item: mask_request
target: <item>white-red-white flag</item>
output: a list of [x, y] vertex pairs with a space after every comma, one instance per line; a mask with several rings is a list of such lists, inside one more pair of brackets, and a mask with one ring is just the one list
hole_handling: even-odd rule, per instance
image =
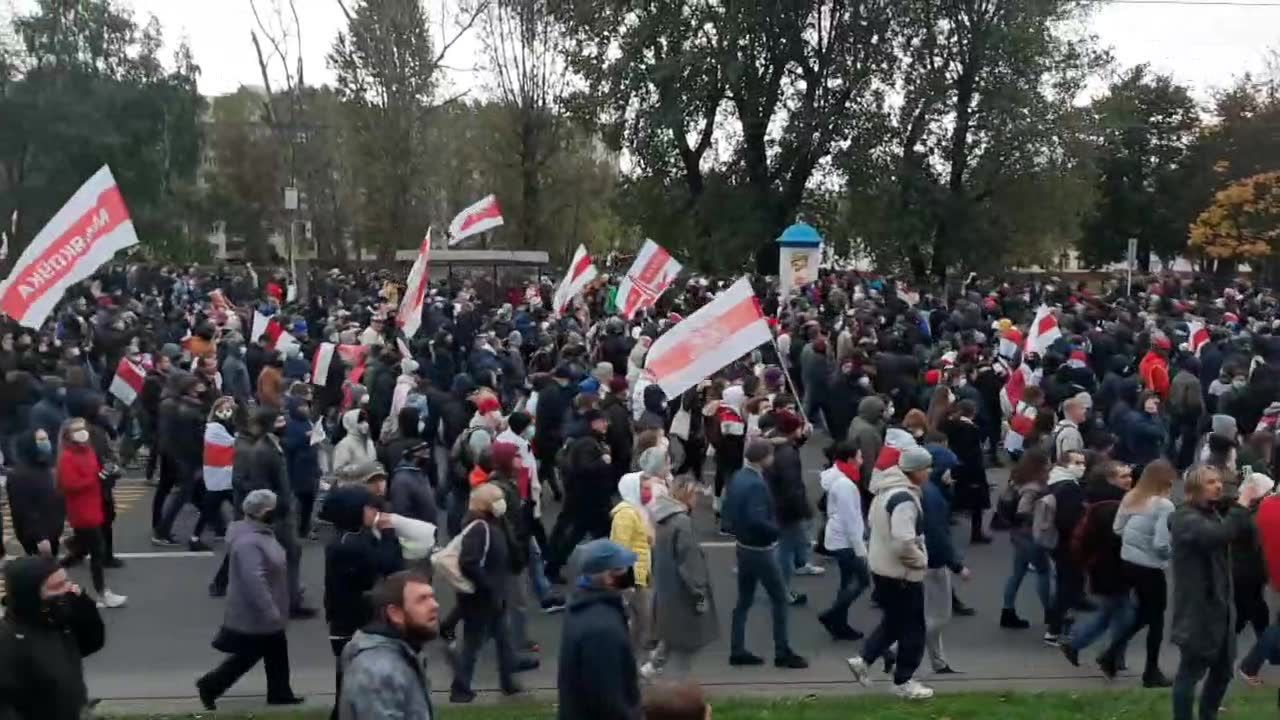
[[1210, 341], [1210, 335], [1207, 329], [1203, 323], [1198, 321], [1190, 321], [1188, 325], [1189, 338], [1188, 339], [1188, 348], [1198, 357], [1202, 349]]
[[202, 478], [206, 489], [212, 491], [231, 490], [235, 450], [235, 438], [220, 422], [208, 422], [205, 427], [203, 451], [203, 471]]
[[651, 240], [647, 240], [617, 289], [616, 304], [620, 315], [629, 320], [642, 309], [653, 306], [659, 297], [674, 281], [682, 269], [682, 265], [671, 256], [669, 252]]
[[556, 314], [562, 314], [574, 297], [581, 293], [598, 275], [597, 267], [583, 245], [579, 245], [575, 252], [566, 275], [564, 279], [557, 289], [553, 301], [553, 309]]
[[466, 238], [503, 225], [504, 221], [501, 210], [496, 196], [491, 194], [459, 213], [450, 224], [448, 245], [452, 246]]
[[311, 373], [311, 384], [322, 386], [326, 384], [329, 372], [336, 350], [336, 344], [323, 341], [317, 348], [313, 357]]
[[1024, 352], [1042, 354], [1046, 351], [1053, 342], [1062, 335], [1057, 319], [1048, 306], [1042, 305], [1038, 310], [1034, 320], [1028, 330], [1025, 341]]
[[398, 311], [398, 323], [407, 338], [415, 337], [421, 325], [423, 303], [429, 282], [429, 258], [431, 231], [429, 227], [421, 244], [418, 256], [412, 266], [408, 276], [405, 293]]
[[109, 387], [109, 392], [120, 400], [126, 405], [131, 405], [141, 393], [145, 379], [145, 370], [127, 358], [122, 358], [118, 364], [116, 373]]
[[253, 324], [251, 332], [251, 340], [256, 340], [266, 335], [269, 347], [282, 352], [291, 346], [297, 346], [298, 342], [291, 334], [287, 332], [276, 316], [268, 317], [255, 310]]
[[12, 273], [0, 286], [0, 311], [29, 328], [38, 329], [70, 286], [88, 277], [121, 250], [139, 242], [121, 192], [108, 167], [104, 166], [84, 184], [35, 237], [15, 263]]
[[750, 351], [772, 339], [772, 334], [747, 279], [743, 278], [736, 282], [712, 301], [685, 319], [655, 341], [650, 348], [645, 360], [645, 377], [660, 386], [669, 398], [676, 398], [686, 390]]

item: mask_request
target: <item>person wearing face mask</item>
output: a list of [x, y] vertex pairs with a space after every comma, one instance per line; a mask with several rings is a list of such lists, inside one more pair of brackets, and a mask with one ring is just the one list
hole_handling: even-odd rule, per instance
[[1084, 604], [1085, 580], [1083, 570], [1071, 552], [1071, 540], [1075, 528], [1085, 512], [1085, 494], [1082, 482], [1086, 465], [1083, 450], [1066, 450], [1059, 455], [1054, 466], [1050, 471], [1046, 494], [1036, 502], [1033, 512], [1032, 536], [1039, 547], [1049, 551], [1053, 560], [1055, 576], [1053, 603], [1048, 613], [1045, 643], [1054, 646], [1058, 645], [1062, 631], [1068, 625], [1073, 611]]
[[220, 369], [223, 393], [235, 399], [236, 403], [242, 407], [247, 407], [253, 396], [253, 389], [248, 369], [243, 356], [243, 345], [238, 338], [224, 341], [225, 352]]
[[433, 450], [430, 444], [420, 441], [405, 450], [398, 465], [394, 468], [388, 480], [387, 495], [389, 509], [397, 514], [437, 525], [439, 509], [435, 495], [422, 468], [428, 463], [433, 462]]
[[242, 504], [243, 519], [232, 523], [228, 531], [229, 585], [222, 624], [213, 642], [215, 648], [230, 655], [218, 666], [198, 679], [195, 684], [201, 703], [207, 711], [216, 710], [216, 701], [259, 661], [263, 662], [267, 680], [267, 704], [272, 705], [297, 705], [304, 701], [291, 689], [286, 628], [289, 617], [289, 588], [286, 550], [277, 540], [273, 529], [274, 515], [278, 510], [276, 493], [260, 488], [249, 493]]
[[[187, 373], [171, 375], [170, 391], [160, 405], [160, 441], [164, 464], [161, 468], [161, 484], [153, 501], [153, 521], [157, 505], [161, 511], [153, 531], [152, 544], [161, 547], [171, 547], [178, 544], [172, 537], [174, 524], [185, 505], [194, 502], [203, 453], [204, 427], [207, 415], [202, 398], [207, 389], [200, 377]], [[197, 530], [202, 530], [208, 520], [197, 521]], [[199, 533], [192, 533], [193, 544]]]
[[204, 431], [202, 478], [204, 491], [201, 501], [201, 521], [195, 531], [191, 546], [192, 550], [207, 550], [208, 546], [201, 541], [202, 521], [211, 524], [217, 537], [225, 537], [226, 523], [221, 511], [223, 503], [231, 504], [234, 508], [232, 481], [235, 454], [236, 402], [232, 397], [223, 397], [215, 401]]
[[70, 553], [62, 559], [63, 566], [68, 567], [89, 557], [94, 590], [100, 607], [117, 608], [125, 605], [127, 597], [113, 593], [106, 585], [104, 568], [107, 552], [102, 529], [106, 521], [103, 499], [102, 480], [103, 468], [90, 442], [91, 438], [85, 419], [75, 417], [65, 423], [61, 433], [61, 442], [56, 462], [56, 476], [59, 489], [66, 503], [68, 522], [73, 531]]
[[56, 557], [59, 550], [59, 541], [66, 516], [66, 510], [53, 476], [53, 450], [51, 440], [44, 430], [39, 429], [21, 435], [14, 439], [12, 457], [15, 463], [8, 476], [6, 488], [11, 511], [14, 534], [27, 555], [41, 555]]
[[49, 556], [18, 558], [4, 568], [6, 613], [0, 624], [0, 716], [17, 720], [78, 720], [89, 715], [89, 699], [83, 671], [83, 659], [99, 651], [105, 644], [104, 624], [93, 602]]
[[557, 673], [559, 720], [633, 720], [642, 716], [639, 676], [628, 629], [625, 606], [621, 593], [634, 586], [634, 568], [637, 558], [634, 553], [607, 539], [596, 539], [582, 546], [579, 551], [580, 575], [576, 582], [577, 592], [570, 604], [564, 624]]
[[493, 639], [497, 656], [500, 687], [505, 696], [522, 692], [514, 674], [526, 668], [518, 662], [504, 618], [507, 608], [508, 586], [511, 576], [511, 549], [503, 518], [507, 510], [504, 493], [497, 485], [486, 483], [472, 489], [468, 503], [468, 510], [472, 519], [463, 529], [458, 564], [463, 576], [474, 584], [474, 593], [458, 595], [458, 608], [463, 624], [463, 638], [455, 666], [455, 672], [450, 691], [450, 701], [454, 703], [470, 703], [475, 697], [472, 681], [477, 656], [485, 641]]
[[352, 409], [342, 414], [342, 424], [346, 433], [334, 448], [332, 463], [335, 472], [339, 472], [344, 468], [351, 468], [377, 461], [376, 452], [365, 412], [359, 409]]

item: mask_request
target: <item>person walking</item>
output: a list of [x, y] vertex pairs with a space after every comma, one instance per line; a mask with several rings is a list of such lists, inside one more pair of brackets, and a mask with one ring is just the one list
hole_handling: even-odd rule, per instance
[[766, 475], [776, 506], [779, 525], [778, 560], [783, 580], [792, 604], [799, 606], [807, 603], [807, 596], [793, 591], [791, 585], [793, 575], [823, 575], [825, 568], [809, 564], [809, 553], [812, 539], [809, 534], [809, 524], [815, 512], [807, 497], [800, 450], [806, 438], [805, 420], [798, 414], [787, 409], [773, 413], [774, 425], [770, 437], [774, 445], [774, 460]]
[[624, 592], [634, 648], [643, 652], [648, 648], [652, 629], [653, 597], [651, 590], [652, 574], [652, 558], [656, 530], [646, 505], [653, 500], [655, 484], [663, 481], [667, 471], [665, 451], [652, 447], [639, 456], [648, 469], [624, 474], [618, 484], [619, 503], [612, 510], [612, 523], [609, 539], [636, 554], [634, 587]]
[[641, 714], [641, 697], [638, 672], [621, 593], [634, 585], [635, 554], [608, 539], [597, 539], [584, 544], [578, 552], [580, 576], [577, 581], [578, 592], [572, 599], [564, 620], [557, 673], [558, 720], [636, 720]]
[[93, 588], [100, 608], [119, 608], [126, 604], [128, 597], [113, 592], [106, 586], [104, 564], [108, 556], [102, 530], [106, 520], [102, 487], [102, 466], [90, 443], [90, 433], [84, 418], [73, 418], [64, 423], [61, 433], [56, 467], [57, 485], [66, 503], [68, 523], [73, 531], [69, 552], [61, 561], [64, 568], [81, 562], [85, 557], [89, 557]]
[[230, 654], [218, 666], [198, 679], [195, 686], [205, 710], [216, 711], [216, 701], [259, 661], [263, 662], [267, 680], [267, 704], [272, 705], [296, 705], [304, 702], [291, 689], [287, 636], [285, 630], [289, 616], [289, 592], [286, 550], [276, 539], [273, 529], [273, 514], [278, 511], [276, 493], [260, 488], [249, 493], [242, 504], [243, 519], [232, 523], [228, 531], [229, 583], [222, 625], [213, 642], [214, 649]]
[[773, 461], [774, 452], [772, 444], [765, 440], [753, 440], [747, 446], [744, 465], [731, 477], [722, 508], [722, 518], [736, 539], [737, 578], [738, 596], [732, 617], [730, 666], [758, 666], [765, 661], [747, 651], [745, 638], [747, 617], [754, 602], [757, 586], [762, 585], [770, 598], [776, 668], [801, 669], [808, 667], [807, 661], [792, 650], [788, 639], [787, 614], [790, 601], [779, 564], [777, 549], [780, 531], [774, 498], [765, 480], [765, 475]]
[[297, 530], [299, 538], [314, 539], [311, 528], [314, 506], [321, 474], [317, 444], [315, 440], [315, 425], [312, 419], [310, 402], [302, 398], [290, 397], [285, 402], [287, 415], [285, 427], [281, 442], [292, 490], [297, 503]]
[[658, 645], [640, 671], [643, 678], [651, 679], [668, 671], [676, 678], [684, 678], [691, 674], [696, 654], [719, 637], [718, 615], [706, 556], [693, 529], [691, 515], [696, 506], [701, 486], [692, 476], [684, 475], [673, 478], [670, 493], [654, 496], [650, 510], [656, 529], [653, 550], [653, 569], [655, 614], [654, 633]]
[[848, 618], [849, 609], [870, 585], [871, 580], [866, 558], [865, 525], [857, 482], [859, 477], [860, 455], [858, 448], [850, 442], [846, 441], [836, 446], [832, 454], [832, 464], [820, 476], [820, 484], [826, 495], [827, 518], [823, 541], [826, 548], [836, 560], [840, 573], [839, 589], [830, 608], [818, 616], [818, 620], [835, 640], [854, 641], [861, 639], [863, 634], [850, 625]]
[[1010, 542], [1013, 546], [1013, 566], [1004, 588], [1000, 627], [1008, 629], [1028, 629], [1032, 624], [1019, 616], [1016, 609], [1018, 592], [1028, 572], [1034, 573], [1035, 586], [1046, 622], [1052, 605], [1050, 557], [1047, 550], [1037, 544], [1032, 535], [1033, 512], [1037, 500], [1046, 492], [1050, 473], [1049, 455], [1042, 449], [1033, 447], [1024, 451], [1010, 473], [1009, 483], [997, 506], [997, 514], [1003, 516], [1009, 527]]
[[369, 624], [354, 633], [342, 652], [339, 673], [341, 684], [336, 706], [338, 720], [432, 720], [436, 717], [432, 706], [430, 682], [422, 653], [427, 643], [436, 638], [439, 632], [439, 605], [428, 577], [415, 571], [400, 571], [381, 580], [372, 591], [370, 601], [373, 618]]
[[161, 487], [157, 487], [157, 499], [166, 494], [166, 485], [172, 489], [164, 499], [158, 525], [154, 527], [152, 544], [161, 547], [173, 547], [179, 544], [173, 537], [173, 526], [184, 506], [195, 501], [203, 448], [203, 441], [207, 410], [200, 399], [207, 387], [199, 378], [189, 373], [176, 373], [171, 375], [166, 397], [161, 401], [159, 436], [162, 456]]
[[79, 720], [92, 714], [84, 676], [83, 659], [101, 650], [105, 643], [105, 627], [95, 604], [50, 556], [17, 558], [4, 567], [6, 613], [0, 623], [0, 717], [15, 720]]
[[363, 485], [336, 487], [327, 496], [321, 510], [320, 517], [333, 524], [336, 533], [327, 546], [325, 554], [324, 607], [331, 647], [336, 661], [335, 704], [331, 717], [336, 718], [341, 702], [342, 674], [340, 659], [343, 651], [357, 630], [372, 620], [366, 596], [381, 579], [401, 570], [404, 564], [400, 544], [392, 525], [392, 515], [379, 512], [380, 499]]
[[912, 678], [924, 654], [926, 627], [923, 583], [928, 567], [928, 557], [924, 534], [924, 522], [920, 488], [928, 479], [933, 459], [928, 451], [917, 447], [903, 451], [898, 464], [876, 474], [871, 483], [875, 498], [868, 514], [870, 526], [869, 562], [874, 584], [873, 598], [883, 610], [882, 619], [864, 645], [861, 654], [848, 658], [847, 664], [857, 681], [864, 686], [870, 686], [869, 666], [886, 655], [895, 642], [898, 648], [893, 680], [895, 694], [903, 699], [918, 700], [932, 698], [933, 691]]
[[203, 462], [201, 475], [205, 491], [201, 500], [201, 514], [193, 533], [190, 549], [194, 551], [208, 550], [201, 537], [205, 523], [211, 524], [216, 537], [225, 539], [227, 524], [222, 512], [222, 504], [231, 504], [234, 510], [233, 489], [233, 470], [236, 444], [235, 439], [237, 408], [235, 399], [227, 395], [215, 401], [204, 430]]
[[1169, 497], [1178, 474], [1173, 465], [1166, 461], [1156, 461], [1146, 467], [1134, 488], [1125, 494], [1118, 510], [1113, 529], [1121, 538], [1122, 577], [1136, 596], [1137, 603], [1135, 620], [1121, 637], [1114, 642], [1105, 655], [1121, 662], [1118, 652], [1142, 629], [1147, 629], [1146, 654], [1142, 682], [1146, 688], [1163, 688], [1172, 685], [1159, 668], [1159, 654], [1164, 635], [1165, 619], [1168, 592], [1165, 572], [1169, 565], [1172, 549], [1169, 521], [1175, 507]]
[[946, 657], [941, 633], [951, 621], [953, 609], [952, 573], [967, 581], [971, 575], [952, 539], [950, 526], [951, 508], [941, 483], [933, 480], [931, 475], [920, 488], [921, 515], [928, 563], [923, 582], [923, 594], [925, 625], [925, 645], [935, 675], [956, 674]]
[[[1185, 476], [1186, 503], [1176, 509], [1170, 518], [1173, 594], [1171, 638], [1181, 653], [1172, 693], [1173, 720], [1216, 720], [1232, 676], [1236, 638], [1232, 622], [1234, 611], [1230, 573], [1229, 545], [1246, 530], [1251, 520], [1247, 509], [1254, 499], [1259, 486], [1247, 483], [1224, 513], [1219, 510], [1224, 488], [1221, 474], [1215, 468], [1197, 465]], [[1193, 713], [1197, 686], [1203, 678], [1205, 684], [1201, 690], [1198, 716]]]
[[56, 557], [60, 549], [59, 542], [66, 519], [66, 509], [53, 474], [53, 448], [48, 435], [42, 428], [16, 436], [12, 442], [14, 464], [9, 473], [5, 489], [8, 498], [14, 535], [26, 554]]
[[983, 431], [977, 421], [977, 405], [971, 400], [962, 400], [956, 403], [954, 414], [942, 423], [942, 432], [946, 434], [949, 447], [959, 459], [960, 464], [952, 470], [954, 501], [954, 506], [957, 511], [967, 512], [970, 516], [970, 545], [991, 544], [991, 537], [984, 531], [984, 513], [991, 506], [990, 489], [987, 479], [982, 448]]
[[[1037, 501], [1034, 509], [1032, 533], [1036, 543], [1051, 554], [1055, 571], [1055, 596], [1049, 614], [1044, 642], [1056, 646], [1075, 609], [1085, 601], [1084, 594], [1085, 581], [1083, 570], [1070, 552], [1072, 533], [1085, 512], [1085, 495], [1082, 483], [1086, 464], [1083, 451], [1072, 449], [1063, 444], [1062, 436], [1075, 429], [1071, 424], [1056, 433], [1054, 443], [1059, 449], [1058, 462], [1050, 472], [1046, 493]], [[1070, 406], [1074, 400], [1068, 400], [1066, 404]]]

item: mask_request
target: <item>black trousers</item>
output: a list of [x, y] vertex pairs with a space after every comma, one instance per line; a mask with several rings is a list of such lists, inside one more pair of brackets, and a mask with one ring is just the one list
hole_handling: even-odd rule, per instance
[[1136, 594], [1137, 604], [1135, 622], [1121, 637], [1112, 642], [1105, 655], [1113, 658], [1144, 627], [1147, 631], [1144, 673], [1153, 673], [1159, 670], [1159, 657], [1164, 635], [1164, 621], [1167, 602], [1167, 581], [1164, 571], [1156, 568], [1150, 568], [1124, 562], [1126, 578]]
[[62, 568], [69, 567], [82, 561], [85, 557], [89, 557], [92, 581], [96, 593], [101, 595], [105, 589], [104, 564], [107, 556], [103, 533], [101, 528], [75, 529], [70, 544], [70, 552], [61, 561]]
[[317, 493], [313, 492], [296, 492], [295, 495], [298, 501], [298, 512], [299, 520], [298, 531], [299, 537], [305, 539], [310, 535], [315, 504]]
[[1056, 582], [1054, 600], [1049, 612], [1048, 629], [1050, 633], [1057, 635], [1062, 633], [1065, 621], [1070, 615], [1072, 610], [1080, 603], [1084, 596], [1084, 578], [1066, 546], [1070, 543], [1065, 539], [1053, 553]]
[[287, 637], [284, 631], [256, 636], [224, 630], [220, 634], [219, 648], [232, 651], [218, 666], [197, 680], [197, 686], [215, 699], [221, 696], [260, 661], [263, 663], [268, 685], [267, 700], [281, 700], [293, 697], [290, 681], [290, 674]]
[[[153, 496], [152, 511], [152, 525], [153, 531], [157, 531], [161, 526], [167, 497], [176, 485], [176, 475], [171, 463], [163, 457], [157, 448], [153, 448], [151, 457], [158, 463], [159, 479]], [[148, 468], [148, 478], [152, 472]]]
[[1265, 583], [1242, 581], [1236, 581], [1234, 589], [1234, 599], [1237, 617], [1235, 631], [1238, 635], [1246, 626], [1252, 625], [1256, 638], [1260, 639], [1270, 623], [1269, 610], [1264, 594]]
[[884, 656], [895, 642], [899, 645], [893, 681], [896, 685], [901, 685], [912, 678], [923, 657], [926, 631], [923, 583], [901, 580], [873, 574], [873, 598], [883, 611], [882, 619], [864, 645], [861, 657], [870, 665]]
[[345, 637], [330, 637], [331, 649], [335, 659], [335, 696], [334, 705], [330, 715], [331, 720], [338, 720], [343, 676], [341, 662], [341, 654], [352, 638], [347, 636]]

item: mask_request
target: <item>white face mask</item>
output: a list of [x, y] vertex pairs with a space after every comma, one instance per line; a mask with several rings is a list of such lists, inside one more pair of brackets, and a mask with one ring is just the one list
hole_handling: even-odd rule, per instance
[[235, 412], [233, 408], [225, 408], [223, 409], [219, 409], [215, 414], [216, 419], [223, 421], [229, 420], [233, 417]]
[[88, 442], [90, 438], [90, 435], [87, 429], [74, 430], [70, 435], [70, 439], [77, 444], [84, 444]]
[[1068, 474], [1073, 478], [1078, 480], [1082, 478], [1086, 468], [1082, 465], [1071, 465], [1066, 467]]
[[499, 499], [492, 504], [491, 510], [494, 517], [502, 517], [507, 512], [507, 507], [505, 499]]
[[360, 433], [364, 434], [368, 434], [369, 430], [369, 424], [366, 422], [362, 422], [358, 424], [358, 429]]

